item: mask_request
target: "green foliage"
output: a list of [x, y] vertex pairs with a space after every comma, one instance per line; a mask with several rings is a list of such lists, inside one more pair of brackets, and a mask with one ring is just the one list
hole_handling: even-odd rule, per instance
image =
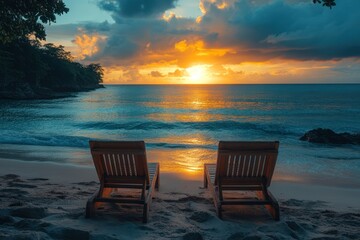
[[69, 9], [65, 5], [62, 0], [0, 0], [0, 98], [4, 97], [9, 98], [31, 98], [54, 97], [58, 92], [71, 91], [79, 91], [98, 88], [103, 76], [103, 68], [98, 64], [91, 64], [87, 66], [74, 62], [70, 52], [65, 51], [63, 46], [56, 46], [50, 43], [43, 45], [38, 40], [45, 40], [46, 35], [44, 25], [56, 21], [56, 15], [67, 13]]
[[330, 9], [335, 6], [336, 6], [335, 0], [313, 0], [313, 3], [320, 3], [321, 5], [321, 2], [323, 6], [326, 6], [330, 8]]
[[73, 59], [70, 53], [65, 51], [63, 46], [56, 46], [53, 44], [46, 44], [42, 46], [38, 41], [30, 41], [26, 39], [21, 39], [7, 44], [0, 44], [0, 99], [1, 97], [1, 92], [10, 92], [18, 86], [26, 86], [36, 95], [44, 95], [45, 90], [47, 96], [51, 96], [51, 92], [61, 92], [89, 90], [97, 88], [102, 81], [103, 73], [103, 68], [98, 64], [92, 64], [85, 66], [72, 60]]
[[0, 0], [0, 42], [5, 43], [18, 39], [25, 38], [31, 35], [34, 35], [36, 39], [45, 40], [46, 36], [45, 30], [43, 24], [49, 24], [56, 21], [56, 15], [60, 15], [69, 11], [69, 10], [65, 5], [62, 0]]

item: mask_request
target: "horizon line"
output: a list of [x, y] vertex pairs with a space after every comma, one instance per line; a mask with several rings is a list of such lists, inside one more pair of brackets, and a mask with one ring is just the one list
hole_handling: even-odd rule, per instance
[[194, 86], [201, 85], [360, 85], [360, 83], [355, 83], [349, 82], [351, 83], [100, 83], [103, 85], [126, 85], [130, 86], [145, 85], [155, 85], [153, 86], [160, 85], [170, 85], [183, 86], [196, 85]]

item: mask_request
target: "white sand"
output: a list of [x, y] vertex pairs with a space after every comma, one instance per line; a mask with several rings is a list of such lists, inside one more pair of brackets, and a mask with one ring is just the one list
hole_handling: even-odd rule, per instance
[[263, 206], [230, 207], [225, 209], [223, 221], [216, 217], [209, 191], [202, 188], [202, 176], [198, 176], [191, 179], [185, 179], [178, 175], [167, 173], [161, 173], [161, 180], [160, 191], [155, 193], [155, 197], [151, 206], [149, 224], [141, 224], [141, 209], [134, 207], [105, 205], [94, 219], [85, 219], [84, 214], [86, 201], [98, 187], [95, 169], [91, 167], [78, 167], [70, 165], [9, 160], [0, 159], [0, 239], [188, 239], [360, 239], [360, 189], [348, 188], [339, 188], [278, 181], [272, 182], [271, 191], [279, 199], [281, 210], [281, 221], [274, 222]]

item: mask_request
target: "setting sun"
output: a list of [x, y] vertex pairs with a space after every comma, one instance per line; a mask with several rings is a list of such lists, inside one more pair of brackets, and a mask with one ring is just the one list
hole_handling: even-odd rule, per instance
[[206, 74], [206, 67], [201, 65], [197, 65], [199, 66], [194, 66], [186, 69], [189, 75], [189, 77], [188, 77], [191, 83], [204, 83], [208, 81]]

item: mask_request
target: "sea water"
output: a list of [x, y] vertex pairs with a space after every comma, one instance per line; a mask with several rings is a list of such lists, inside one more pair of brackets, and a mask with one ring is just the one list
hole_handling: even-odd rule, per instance
[[88, 140], [145, 140], [150, 161], [160, 161], [162, 170], [172, 172], [201, 174], [203, 163], [216, 161], [216, 148], [219, 140], [269, 141], [280, 140], [280, 151], [274, 178], [279, 180], [329, 182], [339, 186], [360, 187], [360, 147], [353, 145], [325, 145], [305, 142], [298, 140], [305, 132], [317, 128], [329, 128], [337, 132], [360, 133], [360, 85], [352, 84], [315, 85], [296, 85], [109, 85], [95, 91], [80, 93], [73, 97], [49, 100], [0, 100], [0, 158], [34, 161], [46, 161], [70, 164], [92, 165], [88, 144]]

